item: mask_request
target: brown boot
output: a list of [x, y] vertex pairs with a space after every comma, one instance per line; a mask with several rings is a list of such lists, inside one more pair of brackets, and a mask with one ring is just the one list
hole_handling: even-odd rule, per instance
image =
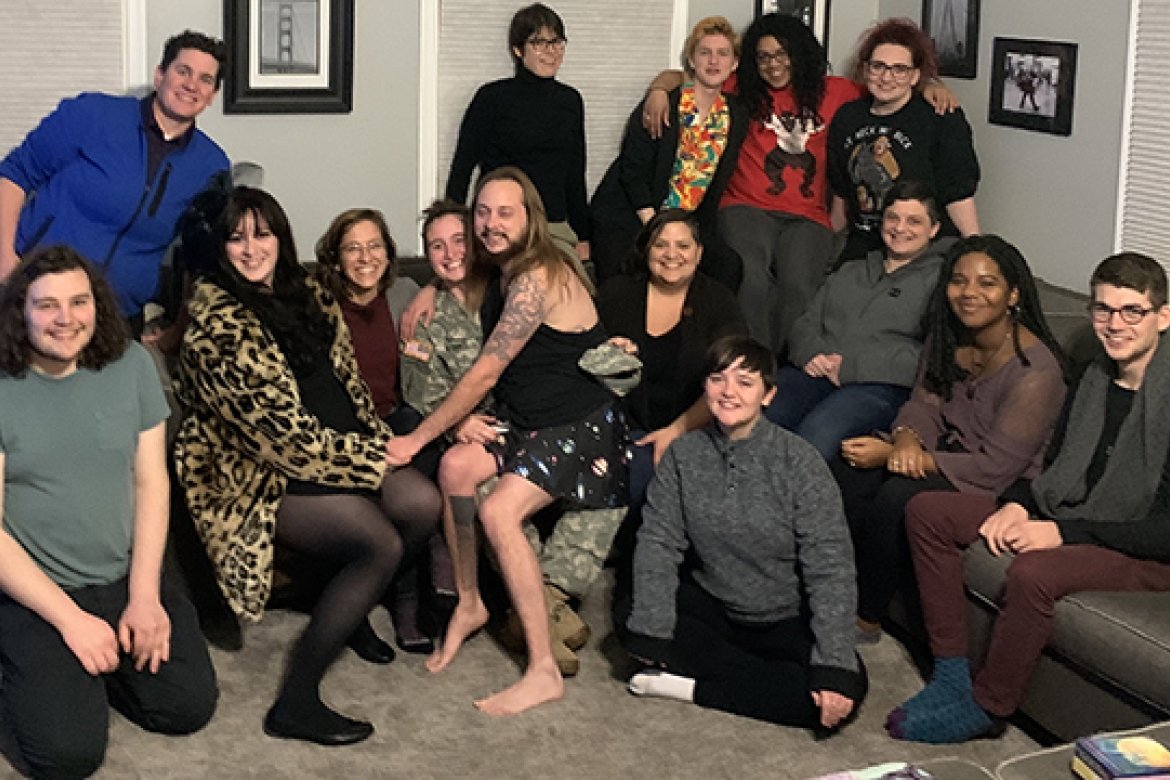
[[591, 629], [568, 604], [568, 596], [556, 586], [546, 583], [545, 588], [546, 600], [549, 610], [551, 635], [562, 642], [569, 650], [577, 650], [584, 646], [591, 634]]
[[577, 654], [554, 636], [550, 636], [550, 641], [553, 657], [563, 677], [572, 677], [578, 674], [580, 662]]
[[[514, 610], [510, 610], [506, 619], [496, 635], [499, 642], [508, 650], [519, 655], [527, 654], [527, 648], [524, 631], [519, 616]], [[555, 625], [550, 618], [549, 630], [550, 634], [550, 645], [554, 659], [563, 677], [571, 677], [577, 675], [579, 668], [579, 659], [575, 652], [556, 636], [554, 629]]]

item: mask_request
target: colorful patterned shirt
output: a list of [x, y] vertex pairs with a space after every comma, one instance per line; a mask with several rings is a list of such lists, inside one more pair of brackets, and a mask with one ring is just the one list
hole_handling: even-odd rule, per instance
[[725, 98], [719, 93], [702, 122], [696, 101], [694, 83], [689, 83], [681, 89], [678, 114], [679, 130], [678, 147], [664, 208], [681, 208], [693, 210], [699, 206], [714, 175], [720, 158], [728, 142], [730, 123], [730, 112]]

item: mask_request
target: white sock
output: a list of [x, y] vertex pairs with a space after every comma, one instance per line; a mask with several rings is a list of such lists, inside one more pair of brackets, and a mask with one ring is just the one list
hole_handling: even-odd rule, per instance
[[633, 675], [630, 679], [628, 685], [628, 690], [632, 693], [639, 696], [655, 696], [689, 702], [694, 702], [694, 691], [696, 683], [694, 679], [660, 671], [645, 671]]

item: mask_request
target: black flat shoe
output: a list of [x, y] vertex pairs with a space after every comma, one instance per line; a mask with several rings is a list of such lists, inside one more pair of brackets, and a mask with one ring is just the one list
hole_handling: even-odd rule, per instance
[[411, 654], [416, 654], [429, 655], [433, 653], [435, 648], [433, 640], [425, 636], [418, 639], [404, 640], [400, 638], [396, 641], [397, 646], [404, 652]]
[[363, 741], [373, 734], [374, 728], [371, 723], [346, 717], [326, 708], [321, 717], [316, 718], [320, 723], [297, 722], [283, 719], [278, 715], [276, 705], [268, 711], [262, 726], [266, 735], [276, 738], [301, 740], [325, 746], [340, 746], [353, 744]]
[[347, 644], [361, 659], [373, 664], [383, 665], [391, 663], [396, 657], [394, 649], [377, 635], [367, 621], [366, 622], [354, 631], [348, 639]]

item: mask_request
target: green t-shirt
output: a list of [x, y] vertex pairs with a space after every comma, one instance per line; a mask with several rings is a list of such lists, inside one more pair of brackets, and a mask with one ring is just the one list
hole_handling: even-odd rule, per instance
[[133, 471], [138, 434], [165, 420], [170, 413], [152, 359], [140, 344], [131, 343], [122, 357], [99, 371], [80, 369], [61, 379], [46, 377], [30, 369], [22, 378], [0, 375], [0, 450], [5, 454], [3, 526], [53, 581], [66, 590], [112, 582], [128, 574], [133, 535], [134, 505]]

